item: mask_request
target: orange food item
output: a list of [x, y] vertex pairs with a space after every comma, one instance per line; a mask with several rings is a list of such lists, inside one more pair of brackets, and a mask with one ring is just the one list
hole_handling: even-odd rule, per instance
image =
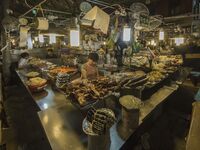
[[32, 88], [33, 88], [36, 87], [34, 88], [44, 86], [47, 82], [47, 80], [39, 77], [34, 77], [36, 78], [32, 78], [27, 81], [27, 85]]
[[57, 67], [55, 68], [51, 70], [50, 69], [50, 73], [56, 74], [61, 73], [68, 73], [77, 71], [77, 69], [76, 68], [64, 67]]

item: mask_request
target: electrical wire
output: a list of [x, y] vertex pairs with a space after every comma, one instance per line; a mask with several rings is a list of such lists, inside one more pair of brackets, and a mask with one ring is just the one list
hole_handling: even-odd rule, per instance
[[26, 5], [30, 8], [34, 7], [30, 5], [27, 3], [27, 0], [24, 0]]
[[43, 1], [36, 5], [30, 9], [25, 13], [20, 16], [21, 17], [25, 16], [31, 12], [31, 11], [39, 6], [40, 6], [46, 2], [48, 0], [43, 0]]
[[41, 12], [43, 17], [45, 16], [44, 13], [43, 9], [41, 5], [39, 5], [39, 8]]

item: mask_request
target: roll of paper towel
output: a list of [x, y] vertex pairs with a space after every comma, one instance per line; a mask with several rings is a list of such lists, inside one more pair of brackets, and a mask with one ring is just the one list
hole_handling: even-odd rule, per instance
[[38, 17], [36, 22], [36, 26], [38, 30], [48, 30], [49, 28], [49, 23], [47, 19], [42, 17]]
[[27, 46], [28, 32], [30, 28], [28, 27], [20, 27], [20, 40], [19, 47], [26, 47]]

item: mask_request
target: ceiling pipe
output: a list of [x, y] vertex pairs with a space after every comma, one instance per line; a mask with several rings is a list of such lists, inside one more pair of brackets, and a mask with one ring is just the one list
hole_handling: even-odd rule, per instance
[[[96, 0], [85, 0], [88, 2], [102, 6], [106, 7], [102, 9], [108, 8], [115, 9], [117, 8], [115, 7], [113, 6], [120, 6], [121, 8], [121, 5], [119, 4], [112, 4], [112, 5], [108, 3], [103, 2]], [[130, 12], [133, 10], [129, 9], [131, 8], [123, 7], [124, 8], [128, 11]]]
[[43, 9], [43, 11], [50, 12], [58, 13], [62, 14], [71, 15], [73, 13], [61, 11], [48, 9]]
[[168, 17], [164, 17], [165, 22], [166, 21], [170, 20], [177, 19], [190, 18], [200, 16], [200, 14], [186, 14], [184, 15], [174, 16]]
[[89, 0], [85, 0], [88, 2], [102, 6], [109, 8], [116, 9], [116, 8], [110, 5], [101, 3], [97, 1]]

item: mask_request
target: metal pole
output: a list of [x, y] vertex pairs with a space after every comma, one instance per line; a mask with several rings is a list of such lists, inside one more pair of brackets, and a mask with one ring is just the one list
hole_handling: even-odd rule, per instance
[[50, 12], [58, 13], [63, 14], [71, 15], [73, 13], [61, 11], [48, 9], [43, 9], [43, 11]]
[[195, 16], [200, 16], [200, 14], [185, 14], [187, 15], [182, 15], [169, 17], [165, 17], [164, 20], [178, 19], [188, 18], [197, 17]]

